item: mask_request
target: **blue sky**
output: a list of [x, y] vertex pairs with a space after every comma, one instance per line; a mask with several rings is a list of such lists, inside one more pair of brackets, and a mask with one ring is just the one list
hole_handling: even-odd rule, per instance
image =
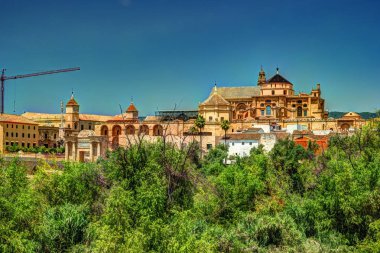
[[54, 113], [59, 112], [59, 102], [69, 100], [72, 88], [83, 113], [118, 114], [120, 105], [127, 107], [132, 97], [141, 115], [153, 114], [158, 109], [196, 109], [198, 104], [207, 97], [215, 81], [220, 86], [255, 85], [261, 64], [269, 77], [275, 73], [275, 68], [279, 66], [281, 74], [293, 83], [296, 91], [308, 92], [320, 82], [328, 110], [351, 111], [373, 111], [380, 107], [380, 87], [378, 81], [380, 50], [379, 16], [380, 0], [297, 0], [287, 1], [268, 0], [264, 1], [246, 0], [91, 0], [0, 0], [1, 11], [0, 68], [7, 68], [7, 76], [61, 68], [81, 66], [81, 71], [6, 81], [6, 112], [13, 113], [15, 104], [15, 112], [33, 111]]

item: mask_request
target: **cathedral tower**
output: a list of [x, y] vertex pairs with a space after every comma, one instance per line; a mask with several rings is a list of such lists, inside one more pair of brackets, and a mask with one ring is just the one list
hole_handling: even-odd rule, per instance
[[74, 98], [74, 94], [72, 93], [70, 100], [67, 102], [66, 107], [66, 127], [75, 130], [79, 130], [79, 105]]
[[261, 65], [261, 69], [259, 73], [258, 81], [258, 85], [261, 85], [266, 83], [266, 76], [262, 66]]

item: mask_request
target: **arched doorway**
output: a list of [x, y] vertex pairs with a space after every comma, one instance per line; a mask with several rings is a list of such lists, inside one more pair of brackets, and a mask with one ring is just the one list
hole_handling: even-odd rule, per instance
[[349, 130], [350, 126], [348, 123], [345, 123], [341, 125], [341, 130], [346, 132], [347, 131]]
[[162, 136], [163, 134], [163, 127], [160, 125], [155, 125], [153, 128], [153, 135], [156, 136]]
[[101, 135], [104, 136], [108, 136], [108, 127], [106, 125], [102, 125], [104, 126], [101, 126]]
[[126, 127], [126, 135], [134, 135], [135, 133], [135, 127], [133, 125], [129, 125], [127, 126]]
[[114, 127], [113, 125], [112, 132], [112, 136], [119, 136], [121, 133], [121, 127], [119, 125], [115, 125]]
[[149, 127], [146, 125], [141, 125], [139, 128], [139, 132], [140, 136], [141, 134], [145, 135], [149, 135]]

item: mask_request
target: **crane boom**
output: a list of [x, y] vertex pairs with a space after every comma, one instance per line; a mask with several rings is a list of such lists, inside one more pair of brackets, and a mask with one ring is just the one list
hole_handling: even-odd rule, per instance
[[30, 77], [44, 75], [59, 73], [80, 70], [79, 66], [74, 68], [68, 68], [64, 69], [56, 70], [47, 71], [34, 73], [21, 75], [11, 76], [6, 76], [4, 80], [15, 79]]
[[58, 73], [76, 71], [81, 69], [78, 67], [73, 67], [75, 68], [70, 68], [55, 70], [46, 71], [42, 72], [38, 72], [34, 73], [21, 75], [9, 76], [5, 76], [5, 69], [2, 70], [2, 73], [0, 77], [1, 85], [1, 95], [0, 112], [1, 114], [4, 113], [4, 84], [6, 80], [14, 79], [25, 78], [30, 77], [43, 75], [54, 74]]

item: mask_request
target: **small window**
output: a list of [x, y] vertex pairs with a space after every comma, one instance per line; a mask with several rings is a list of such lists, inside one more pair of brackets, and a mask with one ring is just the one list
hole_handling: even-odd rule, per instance
[[37, 135], [33, 134], [33, 138], [36, 138], [36, 136]]
[[221, 117], [221, 121], [224, 121], [224, 117]]
[[85, 129], [84, 128], [84, 125], [81, 125], [81, 130]]
[[13, 123], [11, 127], [12, 129], [13, 127]]
[[33, 129], [35, 130], [36, 128], [34, 125]]
[[23, 141], [21, 145], [23, 147], [25, 147], [25, 143]]
[[9, 127], [7, 123], [6, 127], [8, 128]]
[[29, 131], [30, 130], [30, 126], [28, 126]]
[[30, 147], [30, 143], [27, 143], [27, 147], [29, 148]]
[[30, 134], [28, 134], [28, 138], [30, 138]]
[[15, 136], [16, 137], [18, 137], [18, 133], [16, 131]]
[[212, 119], [212, 116], [209, 116], [209, 121], [212, 121], [213, 117]]
[[264, 103], [261, 103], [260, 106], [263, 107], [265, 106]]
[[91, 126], [90, 124], [88, 127], [90, 131], [92, 127]]
[[10, 136], [9, 135], [8, 131], [7, 133], [6, 131], [6, 137]]
[[268, 103], [271, 103], [271, 100], [267, 100], [264, 102]]
[[264, 110], [261, 110], [261, 116], [264, 116]]
[[14, 135], [12, 131], [11, 133], [11, 137], [15, 136]]
[[24, 129], [24, 125], [23, 124], [22, 129]]
[[25, 135], [23, 132], [22, 135], [23, 139]]
[[36, 147], [36, 143], [33, 143], [33, 147]]
[[252, 142], [249, 142], [250, 147], [252, 144]]
[[10, 145], [9, 144], [9, 142], [6, 142], [6, 146]]
[[207, 150], [213, 149], [212, 148], [212, 144], [207, 144]]
[[287, 91], [285, 89], [283, 92], [284, 95], [287, 95]]
[[56, 139], [56, 134], [54, 134], [54, 139]]
[[234, 146], [234, 142], [232, 142], [232, 146]]
[[300, 104], [302, 103], [302, 100], [298, 100], [297, 103]]
[[48, 134], [46, 132], [44, 135], [45, 140], [46, 139], [48, 139]]
[[272, 91], [272, 95], [275, 95], [275, 91], [273, 89]]
[[303, 107], [307, 107], [307, 104], [304, 104]]
[[297, 106], [294, 104], [292, 104], [292, 107], [295, 108]]
[[307, 110], [304, 110], [304, 115], [302, 115], [306, 117], [307, 115]]
[[243, 145], [246, 143], [242, 142], [242, 146]]
[[16, 125], [16, 129], [18, 129], [18, 125]]

